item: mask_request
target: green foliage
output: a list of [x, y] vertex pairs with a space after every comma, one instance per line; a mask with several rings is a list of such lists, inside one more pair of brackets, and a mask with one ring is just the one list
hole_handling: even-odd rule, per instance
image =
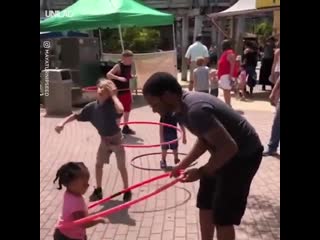
[[266, 38], [272, 35], [273, 28], [271, 24], [267, 22], [263, 22], [261, 23], [256, 25], [254, 29], [254, 33], [259, 36]]
[[[122, 29], [122, 35], [124, 43], [124, 48], [129, 49], [135, 52], [143, 53], [156, 51], [160, 42], [160, 32], [157, 30], [149, 28], [143, 28], [133, 27], [129, 28]], [[121, 52], [121, 46], [119, 33], [119, 29], [108, 29], [104, 30], [101, 30], [102, 34], [103, 48], [104, 52], [119, 53]]]

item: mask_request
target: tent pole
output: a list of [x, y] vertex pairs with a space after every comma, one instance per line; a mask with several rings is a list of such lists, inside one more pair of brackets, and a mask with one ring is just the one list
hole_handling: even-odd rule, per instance
[[101, 29], [99, 28], [98, 32], [99, 30], [99, 38], [100, 52], [100, 56], [102, 56], [103, 51], [102, 38]]
[[173, 22], [172, 26], [173, 36], [173, 49], [176, 50], [176, 42], [175, 27]]
[[124, 49], [124, 45], [122, 35], [121, 25], [118, 25], [119, 34], [120, 40], [122, 51], [123, 53]]

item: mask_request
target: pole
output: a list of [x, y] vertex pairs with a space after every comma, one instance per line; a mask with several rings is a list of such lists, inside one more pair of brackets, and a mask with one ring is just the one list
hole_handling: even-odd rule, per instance
[[102, 57], [103, 49], [102, 40], [101, 29], [99, 28], [98, 32], [99, 30], [99, 40], [100, 50], [100, 54]]
[[120, 40], [122, 51], [123, 53], [124, 49], [124, 45], [122, 35], [121, 25], [118, 25], [119, 34]]
[[175, 27], [173, 22], [172, 26], [173, 36], [173, 49], [176, 50], [176, 40]]

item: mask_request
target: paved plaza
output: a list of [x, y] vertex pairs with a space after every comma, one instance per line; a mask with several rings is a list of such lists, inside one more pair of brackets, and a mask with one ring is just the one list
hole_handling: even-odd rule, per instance
[[[187, 184], [179, 183], [156, 196], [135, 205], [126, 210], [107, 216], [107, 224], [101, 225], [88, 229], [88, 240], [200, 240], [200, 235], [198, 211], [195, 206], [197, 189], [199, 184], [197, 182]], [[62, 118], [46, 117], [44, 110], [40, 109], [40, 240], [52, 240], [53, 229], [61, 210], [63, 190], [59, 191], [53, 183], [57, 169], [64, 163], [68, 161], [83, 161], [88, 166], [91, 173], [90, 186], [86, 195], [87, 199], [91, 193], [95, 184], [94, 173], [95, 159], [99, 141], [96, 131], [90, 124], [75, 122], [68, 125], [60, 135], [55, 133], [54, 127]], [[255, 178], [252, 186], [246, 213], [241, 226], [237, 228], [237, 240], [280, 240], [280, 158], [267, 157], [263, 159], [262, 164]], [[244, 115], [256, 128], [263, 142], [267, 143], [270, 133], [274, 110], [266, 100], [259, 100], [247, 102], [241, 102], [233, 99], [233, 104], [235, 108], [243, 111]], [[131, 148], [126, 150], [130, 185], [163, 173], [159, 169], [160, 155], [143, 157], [136, 160], [135, 164], [142, 167], [155, 169], [151, 171], [142, 170], [131, 166], [129, 162], [134, 156], [154, 152], [159, 152], [160, 148]], [[134, 144], [155, 144], [159, 142], [159, 127], [148, 125], [133, 125], [132, 128], [138, 133], [134, 136], [127, 136], [125, 141]], [[104, 169], [103, 188], [105, 197], [123, 188], [122, 183], [116, 164], [114, 155], [111, 156], [110, 165], [105, 165]], [[150, 107], [145, 105], [142, 96], [134, 96], [135, 106], [131, 116], [131, 121], [159, 121], [159, 117], [151, 111]], [[173, 179], [164, 179], [137, 189], [133, 191], [133, 199], [145, 195]], [[122, 203], [122, 195], [102, 205], [93, 210], [98, 211], [107, 209]], [[186, 145], [180, 145], [180, 152], [186, 153], [196, 139], [188, 133]], [[204, 154], [195, 166], [201, 166], [209, 156]], [[167, 162], [172, 164], [172, 159], [170, 155]]]

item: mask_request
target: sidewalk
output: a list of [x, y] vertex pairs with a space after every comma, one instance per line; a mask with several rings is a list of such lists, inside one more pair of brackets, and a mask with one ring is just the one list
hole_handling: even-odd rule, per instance
[[[198, 187], [198, 182], [186, 184], [180, 183], [156, 196], [137, 204], [126, 210], [110, 215], [106, 217], [108, 223], [104, 225], [99, 225], [88, 230], [88, 240], [200, 240], [200, 236], [198, 212], [195, 206]], [[61, 210], [61, 202], [63, 191], [58, 191], [52, 182], [58, 168], [67, 161], [84, 161], [91, 173], [90, 185], [86, 198], [90, 195], [94, 185], [94, 174], [95, 158], [99, 140], [95, 130], [90, 124], [74, 122], [69, 125], [61, 135], [54, 133], [54, 127], [61, 119], [45, 117], [41, 109], [40, 117], [40, 240], [52, 240], [53, 229]], [[280, 240], [280, 159], [269, 157], [264, 159], [252, 186], [247, 210], [241, 226], [237, 228], [237, 240]], [[234, 107], [244, 111], [244, 115], [256, 128], [264, 143], [268, 142], [273, 116], [272, 109], [267, 102], [259, 101], [245, 103], [234, 100]], [[132, 167], [129, 163], [130, 159], [140, 154], [159, 152], [159, 148], [152, 149], [134, 148], [127, 150], [128, 171], [130, 184], [137, 183], [162, 173], [161, 171], [146, 171]], [[103, 183], [104, 195], [108, 196], [122, 189], [121, 179], [118, 172], [114, 156], [112, 155], [109, 165], [105, 165]], [[127, 138], [126, 141], [150, 144], [159, 142], [158, 127], [144, 125], [131, 126], [137, 131], [137, 136]], [[159, 117], [151, 112], [150, 107], [146, 106], [141, 96], [135, 96], [135, 107], [131, 115], [131, 120], [159, 121]], [[139, 188], [133, 191], [133, 200], [158, 188], [172, 179], [165, 179]], [[150, 156], [136, 160], [138, 166], [150, 168], [159, 168], [160, 156]], [[122, 203], [122, 195], [99, 207], [95, 210], [107, 209]], [[190, 149], [195, 138], [188, 133], [188, 145], [181, 145], [180, 152], [186, 152]], [[197, 163], [196, 167], [203, 165], [209, 156], [205, 154]], [[172, 162], [172, 158], [168, 158], [168, 163]]]

